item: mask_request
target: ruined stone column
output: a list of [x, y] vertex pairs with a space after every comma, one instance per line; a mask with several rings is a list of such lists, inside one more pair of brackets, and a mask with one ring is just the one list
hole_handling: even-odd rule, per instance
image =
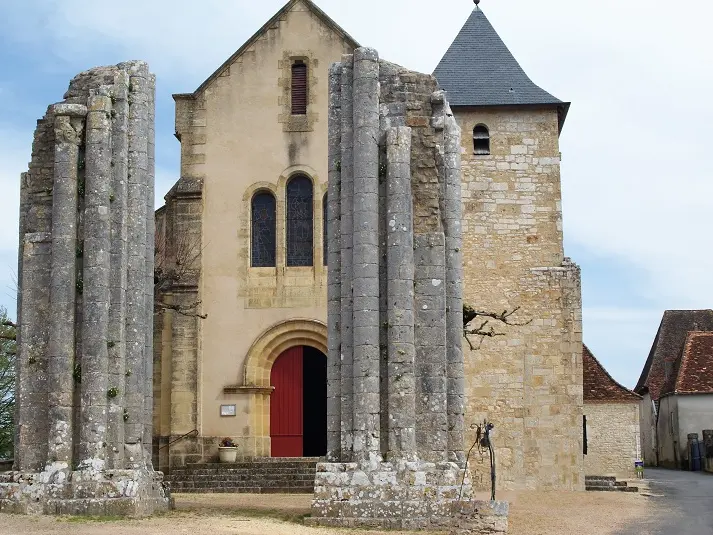
[[127, 415], [124, 428], [125, 450], [125, 462], [132, 467], [141, 467], [145, 453], [143, 447], [145, 419], [144, 409], [145, 391], [146, 308], [146, 263], [147, 229], [146, 198], [149, 192], [147, 184], [149, 120], [149, 88], [148, 71], [145, 65], [136, 65], [130, 71], [130, 102], [128, 128], [128, 196], [128, 270], [127, 287], [137, 289], [127, 294], [126, 331], [126, 352], [125, 407]]
[[48, 346], [48, 464], [60, 463], [67, 467], [72, 461], [74, 369], [75, 363], [75, 311], [77, 238], [79, 146], [83, 141], [84, 120], [87, 113], [86, 106], [75, 104], [58, 104], [53, 107], [55, 132], [54, 178], [52, 197], [52, 229], [50, 301], [52, 305]]
[[146, 323], [145, 338], [144, 360], [146, 372], [143, 390], [144, 396], [144, 431], [143, 435], [144, 447], [144, 456], [148, 467], [152, 466], [153, 434], [153, 380], [154, 296], [155, 214], [155, 187], [153, 178], [155, 174], [155, 86], [156, 78], [154, 74], [149, 74], [147, 91], [148, 101], [147, 173], [146, 218], [145, 275], [146, 279], [145, 290], [145, 319]]
[[354, 145], [353, 258], [354, 355], [354, 453], [357, 459], [379, 458], [380, 453], [380, 411], [379, 312], [379, 260], [378, 256], [379, 234], [379, 156], [379, 70], [378, 55], [374, 49], [360, 48], [354, 54], [353, 114], [354, 118]]
[[51, 106], [37, 127], [30, 171], [22, 176], [21, 199], [18, 313], [20, 334], [18, 343], [16, 468], [23, 473], [0, 474], [0, 511], [22, 513], [113, 515], [143, 516], [168, 508], [170, 500], [160, 475], [150, 468], [152, 387], [146, 370], [152, 370], [153, 280], [153, 218], [153, 78], [144, 62], [131, 62], [82, 72], [71, 81], [64, 102]]
[[390, 459], [404, 458], [412, 461], [416, 457], [415, 420], [415, 379], [414, 308], [413, 201], [411, 191], [411, 176], [410, 163], [412, 130], [408, 127], [391, 127], [386, 132], [387, 156], [387, 240], [387, 293], [388, 369], [389, 453]]
[[[462, 332], [462, 289], [460, 283], [460, 183], [458, 127], [434, 78], [378, 59], [375, 50], [361, 47], [330, 70], [329, 180], [330, 225], [339, 224], [340, 244], [336, 243], [337, 230], [331, 227], [329, 265], [330, 286], [328, 315], [330, 359], [335, 358], [341, 341], [341, 408], [343, 421], [353, 414], [353, 422], [342, 423], [341, 451], [335, 455], [334, 423], [330, 423], [330, 463], [318, 463], [311, 517], [305, 520], [310, 525], [410, 529], [452, 529], [465, 533], [504, 533], [507, 526], [507, 503], [474, 501], [469, 472], [460, 456], [463, 424], [462, 405], [462, 352], [448, 349], [445, 341], [460, 348]], [[341, 133], [341, 167], [333, 165]], [[353, 364], [350, 336], [353, 324]], [[330, 401], [336, 386], [330, 384]], [[353, 175], [351, 162], [353, 136]], [[334, 301], [340, 295], [341, 307]]]
[[103, 468], [106, 459], [107, 419], [109, 400], [117, 396], [119, 385], [109, 385], [108, 328], [109, 323], [110, 226], [111, 128], [110, 122], [111, 100], [108, 95], [96, 95], [89, 98], [87, 119], [86, 148], [85, 203], [83, 269], [83, 313], [82, 344], [81, 413], [80, 442], [80, 462], [98, 469]]
[[341, 241], [340, 218], [341, 172], [341, 68], [333, 65], [329, 72], [329, 94], [328, 169], [329, 173], [328, 204], [327, 224], [328, 240], [328, 265], [333, 266], [328, 271], [328, 318], [327, 419], [327, 457], [331, 460], [338, 460], [341, 455], [341, 395], [341, 274]]
[[[462, 464], [465, 460], [464, 445], [465, 382], [464, 373], [464, 360], [462, 348], [463, 338], [463, 299], [462, 236], [461, 163], [461, 134], [460, 129], [450, 109], [446, 103], [444, 112], [445, 118], [444, 139], [445, 197], [444, 223], [446, 247], [446, 322], [447, 358], [448, 460]], [[437, 99], [443, 98], [443, 94], [439, 92]]]
[[353, 396], [354, 390], [353, 345], [353, 283], [352, 279], [353, 269], [353, 212], [352, 201], [354, 192], [353, 153], [353, 55], [343, 55], [341, 66], [340, 102], [341, 114], [341, 131], [340, 150], [341, 154], [340, 227], [341, 248], [340, 261], [341, 268], [340, 285], [341, 298], [340, 315], [341, 367], [341, 444], [342, 456], [351, 456], [353, 452], [354, 412]]
[[111, 445], [107, 454], [107, 466], [113, 468], [123, 468], [124, 452], [124, 412], [126, 364], [126, 338], [125, 325], [126, 321], [128, 237], [127, 233], [128, 201], [128, 127], [129, 105], [128, 98], [129, 76], [127, 72], [122, 71], [117, 74], [113, 92], [112, 162], [111, 195], [111, 254], [110, 282], [109, 337], [109, 380], [111, 384], [120, 386], [116, 397], [111, 400], [108, 419], [107, 442]]

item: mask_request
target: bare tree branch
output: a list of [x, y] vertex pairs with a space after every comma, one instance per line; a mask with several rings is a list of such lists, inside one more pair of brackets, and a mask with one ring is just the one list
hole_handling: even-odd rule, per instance
[[[520, 310], [519, 306], [509, 311], [505, 309], [502, 313], [498, 313], [487, 311], [477, 310], [469, 305], [464, 303], [463, 308], [463, 330], [464, 336], [468, 343], [471, 351], [480, 349], [485, 339], [494, 337], [505, 336], [505, 332], [499, 332], [491, 325], [489, 325], [491, 320], [495, 320], [507, 326], [524, 326], [529, 324], [532, 320], [524, 322], [519, 322], [513, 321], [512, 317]], [[469, 328], [469, 326], [477, 317], [490, 318], [481, 322], [477, 327]], [[475, 346], [469, 336], [476, 336], [480, 338], [479, 343]]]

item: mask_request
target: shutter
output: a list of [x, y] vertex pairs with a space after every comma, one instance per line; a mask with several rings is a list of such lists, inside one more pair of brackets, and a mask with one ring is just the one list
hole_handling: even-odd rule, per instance
[[291, 102], [291, 113], [294, 115], [306, 115], [307, 109], [307, 65], [303, 63], [296, 63], [292, 65], [292, 79]]

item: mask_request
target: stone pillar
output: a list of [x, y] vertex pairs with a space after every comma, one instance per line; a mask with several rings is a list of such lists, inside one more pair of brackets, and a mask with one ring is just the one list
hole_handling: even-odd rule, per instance
[[155, 174], [155, 83], [156, 79], [154, 74], [148, 74], [147, 94], [148, 102], [147, 138], [146, 221], [145, 274], [146, 279], [145, 288], [145, 319], [146, 323], [144, 356], [145, 374], [143, 391], [144, 395], [144, 428], [143, 437], [145, 462], [151, 468], [153, 453], [152, 441], [153, 433], [153, 381], [154, 289], [155, 219], [155, 187], [153, 178]]
[[389, 437], [388, 451], [390, 460], [402, 458], [414, 461], [416, 450], [415, 427], [415, 378], [414, 309], [413, 201], [411, 191], [410, 155], [411, 151], [411, 127], [392, 127], [386, 131], [387, 157], [387, 208], [386, 212], [387, 274], [388, 385]]
[[[461, 179], [461, 131], [451, 111], [446, 104], [445, 109], [444, 150], [445, 198], [444, 223], [446, 250], [446, 336], [447, 358], [447, 401], [448, 423], [448, 460], [461, 464], [465, 462], [464, 444], [465, 380], [464, 376], [463, 337], [463, 261]], [[435, 98], [442, 98], [442, 93]]]
[[146, 258], [147, 236], [146, 198], [148, 194], [147, 177], [148, 164], [149, 108], [148, 70], [145, 65], [136, 65], [130, 71], [130, 83], [128, 133], [128, 225], [128, 270], [127, 287], [137, 289], [127, 294], [126, 333], [126, 350], [125, 409], [127, 415], [124, 428], [125, 450], [125, 463], [130, 467], [140, 467], [143, 461], [144, 451], [143, 445], [145, 417], [144, 410], [146, 381], [145, 377], [146, 321]]
[[343, 55], [341, 66], [340, 106], [341, 110], [341, 131], [340, 150], [341, 154], [340, 177], [341, 181], [340, 202], [340, 264], [341, 268], [340, 285], [341, 298], [340, 315], [341, 365], [341, 443], [342, 457], [351, 458], [353, 451], [354, 413], [353, 396], [354, 391], [353, 360], [353, 288], [352, 284], [353, 264], [353, 209], [352, 204], [354, 191], [353, 156], [353, 55]]
[[169, 507], [170, 500], [160, 475], [152, 470], [150, 461], [152, 389], [147, 373], [152, 367], [153, 290], [153, 227], [147, 220], [153, 220], [153, 81], [144, 62], [133, 62], [85, 71], [73, 79], [62, 103], [51, 106], [45, 117], [38, 122], [29, 173], [23, 175], [21, 191], [21, 248], [18, 309], [19, 326], [17, 388], [17, 467], [23, 473], [0, 474], [0, 512], [144, 516]]
[[75, 310], [78, 200], [79, 145], [83, 142], [84, 119], [87, 113], [87, 107], [77, 104], [58, 104], [53, 107], [55, 132], [52, 228], [50, 301], [52, 305], [48, 346], [48, 464], [59, 463], [66, 467], [70, 466], [73, 458], [73, 406], [75, 355]]
[[126, 327], [128, 252], [127, 218], [128, 214], [128, 128], [129, 108], [128, 95], [129, 77], [127, 72], [121, 71], [117, 75], [113, 90], [112, 159], [113, 165], [112, 170], [110, 199], [111, 213], [111, 244], [109, 331], [108, 335], [109, 363], [109, 380], [110, 384], [119, 386], [117, 396], [110, 401], [110, 410], [108, 416], [107, 440], [109, 447], [107, 454], [107, 466], [111, 468], [124, 468], [124, 422], [125, 414], [126, 340]]
[[18, 345], [16, 385], [15, 468], [19, 470], [40, 470], [48, 463], [48, 426], [46, 409], [48, 401], [48, 365], [46, 357], [50, 311], [49, 294], [47, 290], [51, 285], [51, 234], [47, 232], [27, 232], [23, 237], [20, 247], [23, 268], [22, 285], [18, 293], [19, 307], [23, 323], [19, 326], [20, 340]]
[[340, 216], [341, 176], [341, 68], [334, 64], [329, 70], [329, 93], [328, 158], [329, 185], [328, 192], [328, 214], [323, 214], [327, 217], [328, 247], [328, 265], [333, 266], [328, 271], [328, 326], [327, 411], [327, 456], [329, 460], [339, 460], [341, 456], [341, 423], [342, 419], [341, 402], [341, 243]]
[[111, 126], [109, 120], [112, 106], [110, 96], [96, 95], [89, 98], [87, 119], [86, 146], [85, 201], [83, 263], [83, 304], [81, 401], [80, 462], [97, 469], [103, 468], [106, 460], [107, 418], [109, 401], [117, 396], [120, 385], [109, 385], [108, 375], [109, 365], [108, 348], [110, 257], [110, 219], [109, 215], [111, 164]]
[[378, 256], [379, 234], [379, 181], [379, 70], [378, 55], [374, 49], [360, 48], [354, 54], [353, 112], [354, 124], [353, 271], [354, 371], [354, 454], [357, 459], [376, 459], [380, 456], [379, 313], [379, 260]]
[[[444, 98], [432, 76], [416, 73], [379, 59], [374, 49], [359, 48], [330, 71], [330, 129], [330, 224], [339, 222], [341, 243], [337, 245], [335, 228], [330, 235], [329, 352], [334, 356], [341, 341], [341, 408], [343, 420], [353, 414], [353, 422], [343, 423], [339, 462], [318, 463], [310, 525], [406, 529], [455, 529], [460, 533], [505, 533], [507, 526], [507, 503], [474, 501], [468, 469], [460, 456], [462, 446], [451, 443], [462, 436], [462, 351], [447, 351], [446, 339], [460, 347], [462, 332], [462, 298], [458, 275], [460, 271], [460, 229], [456, 222], [460, 213], [458, 149], [458, 129]], [[341, 167], [333, 165], [341, 132]], [[330, 461], [337, 457], [330, 445]], [[353, 360], [350, 334], [353, 325]], [[340, 294], [341, 308], [334, 302]], [[353, 110], [351, 74], [353, 65]], [[341, 85], [335, 79], [341, 71]]]

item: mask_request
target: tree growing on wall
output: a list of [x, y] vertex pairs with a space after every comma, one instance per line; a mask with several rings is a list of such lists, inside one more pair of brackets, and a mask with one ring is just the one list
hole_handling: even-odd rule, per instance
[[16, 325], [8, 318], [6, 309], [0, 308], [0, 459], [11, 459], [13, 454], [14, 432], [15, 385]]
[[[530, 323], [531, 320], [520, 322], [516, 320], [514, 316], [520, 311], [520, 306], [510, 310], [505, 310], [499, 313], [485, 310], [478, 310], [468, 304], [464, 303], [463, 308], [463, 330], [464, 336], [471, 350], [479, 349], [486, 338], [506, 336], [506, 333], [499, 331], [492, 324], [492, 322], [507, 326], [524, 326]], [[479, 338], [477, 344], [473, 343], [472, 337]]]

